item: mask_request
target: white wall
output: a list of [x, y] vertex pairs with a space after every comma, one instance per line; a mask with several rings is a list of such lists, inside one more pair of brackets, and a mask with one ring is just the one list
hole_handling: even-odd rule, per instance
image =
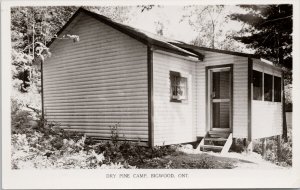
[[56, 40], [51, 46], [52, 57], [48, 59], [44, 65], [44, 102], [46, 118], [50, 121], [60, 122], [63, 128], [83, 132], [91, 136], [95, 136], [101, 138], [110, 138], [110, 126], [118, 122], [120, 123], [119, 133], [122, 138], [124, 134], [126, 139], [148, 141], [148, 108], [147, 79], [147, 47], [143, 44], [132, 38], [104, 24], [93, 18], [81, 13], [66, 29], [63, 34], [72, 34], [79, 35], [80, 41], [74, 44], [72, 40]]
[[200, 73], [197, 77], [197, 108], [198, 112], [197, 129], [197, 136], [204, 136], [206, 132], [210, 128], [207, 128], [207, 123], [206, 98], [206, 85], [207, 83], [205, 74], [206, 66], [212, 66], [228, 64], [233, 64], [233, 138], [246, 138], [248, 134], [248, 58], [244, 57], [231, 55], [212, 52], [206, 51], [201, 51], [205, 56], [204, 61], [200, 64], [197, 65], [197, 73]]
[[[162, 145], [191, 142], [196, 140], [196, 125], [197, 115], [196, 110], [196, 91], [197, 87], [196, 82], [196, 63], [188, 60], [182, 59], [183, 57], [164, 52], [154, 51], [153, 54], [153, 84], [154, 116], [154, 145]], [[188, 101], [180, 103], [176, 102], [170, 102], [170, 71], [174, 71], [182, 73], [184, 75], [188, 76]]]
[[[282, 103], [280, 102], [260, 101], [256, 100], [252, 100], [252, 138], [255, 139], [274, 136], [277, 135], [281, 135], [282, 133]], [[278, 70], [273, 68], [268, 65], [257, 60], [254, 60], [253, 65], [253, 70], [256, 70], [261, 72], [266, 73], [280, 77], [281, 77], [281, 71]]]

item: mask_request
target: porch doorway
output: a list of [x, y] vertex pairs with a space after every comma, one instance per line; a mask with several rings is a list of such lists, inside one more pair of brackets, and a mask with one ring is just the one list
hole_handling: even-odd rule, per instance
[[210, 130], [215, 131], [222, 131], [227, 132], [231, 131], [232, 127], [232, 67], [219, 67], [215, 68], [208, 68], [208, 75], [209, 82], [208, 86], [209, 112], [209, 125]]

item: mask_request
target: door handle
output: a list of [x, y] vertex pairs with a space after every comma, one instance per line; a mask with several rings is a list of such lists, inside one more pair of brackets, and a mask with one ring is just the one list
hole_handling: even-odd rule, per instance
[[211, 96], [212, 99], [215, 98], [215, 92], [213, 92], [212, 91]]

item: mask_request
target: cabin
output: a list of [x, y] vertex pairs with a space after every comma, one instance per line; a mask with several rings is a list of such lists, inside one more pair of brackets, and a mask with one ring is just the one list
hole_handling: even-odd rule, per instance
[[118, 123], [118, 133], [125, 140], [135, 141], [150, 146], [157, 146], [200, 141], [199, 148], [204, 149], [216, 149], [226, 153], [234, 140], [242, 137], [248, 145], [255, 139], [277, 136], [282, 134], [282, 95], [283, 89], [282, 70], [276, 67], [270, 62], [254, 55], [195, 46], [174, 40], [170, 40], [126, 25], [121, 24], [101, 15], [80, 8], [57, 34], [59, 38], [68, 34], [80, 36], [80, 41], [75, 43], [70, 40], [53, 39], [48, 46], [52, 53], [51, 57], [45, 60], [42, 69], [43, 96], [42, 100], [44, 117], [48, 120], [59, 123], [61, 127], [67, 130], [83, 132], [88, 136], [104, 140], [111, 139], [111, 127]]

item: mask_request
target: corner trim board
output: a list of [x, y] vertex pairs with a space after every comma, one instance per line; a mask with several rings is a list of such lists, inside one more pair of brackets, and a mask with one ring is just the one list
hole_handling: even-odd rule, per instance
[[43, 59], [41, 62], [41, 97], [42, 111], [42, 117], [43, 121], [45, 119], [44, 110], [44, 87], [43, 82], [44, 84], [43, 77], [43, 73], [44, 75], [43, 71], [44, 67], [43, 69], [44, 63]]
[[253, 86], [252, 80], [253, 76], [253, 61], [250, 56], [249, 58], [248, 56], [248, 132], [247, 137], [248, 135], [248, 141], [251, 141], [252, 139], [252, 96], [253, 90], [252, 92]]
[[147, 70], [148, 88], [148, 143], [149, 147], [153, 147], [154, 145], [154, 129], [153, 122], [154, 124], [153, 116], [154, 118], [153, 105], [153, 54], [152, 47], [148, 45], [147, 48]]

